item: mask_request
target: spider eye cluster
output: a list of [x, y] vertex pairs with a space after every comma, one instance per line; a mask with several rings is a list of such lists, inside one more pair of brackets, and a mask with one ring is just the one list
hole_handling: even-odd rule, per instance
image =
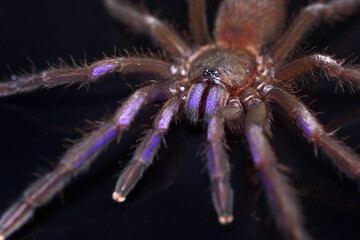
[[220, 72], [216, 70], [212, 70], [206, 69], [203, 74], [204, 76], [211, 77], [218, 77], [216, 78], [220, 77]]

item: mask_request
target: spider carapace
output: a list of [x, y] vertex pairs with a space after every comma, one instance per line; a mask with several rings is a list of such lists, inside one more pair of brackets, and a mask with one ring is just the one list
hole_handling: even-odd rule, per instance
[[120, 57], [110, 57], [82, 66], [51, 68], [42, 72], [16, 76], [14, 81], [0, 82], [0, 97], [31, 91], [38, 88], [77, 83], [85, 84], [113, 72], [123, 74], [134, 73], [150, 73], [157, 77], [156, 81], [135, 91], [128, 99], [124, 101], [112, 117], [74, 144], [64, 155], [56, 168], [29, 187], [15, 203], [5, 212], [0, 220], [0, 239], [6, 238], [28, 221], [37, 207], [43, 204], [60, 191], [70, 179], [86, 169], [105, 147], [114, 139], [120, 140], [121, 134], [126, 131], [141, 108], [154, 102], [162, 102], [163, 106], [154, 119], [153, 127], [147, 132], [120, 176], [112, 196], [117, 202], [123, 202], [151, 163], [173, 119], [183, 117], [194, 123], [202, 122], [207, 128], [207, 147], [206, 154], [214, 205], [220, 224], [230, 224], [233, 220], [233, 192], [230, 182], [231, 170], [227, 154], [224, 128], [228, 126], [235, 134], [244, 133], [252, 156], [254, 167], [261, 177], [276, 224], [285, 238], [298, 240], [311, 239], [303, 227], [303, 220], [294, 192], [289, 185], [286, 175], [280, 168], [270, 142], [271, 132], [270, 127], [271, 109], [275, 108], [297, 124], [309, 141], [317, 146], [350, 178], [360, 179], [360, 157], [325, 130], [308, 107], [296, 98], [294, 89], [288, 83], [319, 68], [323, 69], [329, 77], [338, 79], [341, 85], [346, 84], [357, 90], [360, 85], [360, 70], [352, 66], [343, 66], [343, 62], [324, 54], [312, 54], [296, 58], [290, 56], [306, 33], [320, 20], [327, 21], [357, 13], [360, 6], [360, 0], [334, 0], [312, 3], [301, 11], [288, 28], [284, 30], [286, 8], [284, 0], [221, 0], [212, 37], [208, 31], [205, 10], [205, 0], [188, 0], [191, 36], [194, 43], [192, 47], [166, 24], [149, 14], [141, 11], [120, 0], [104, 0], [105, 6], [112, 17], [131, 27], [133, 31], [146, 33], [171, 56], [167, 57], [137, 54]]

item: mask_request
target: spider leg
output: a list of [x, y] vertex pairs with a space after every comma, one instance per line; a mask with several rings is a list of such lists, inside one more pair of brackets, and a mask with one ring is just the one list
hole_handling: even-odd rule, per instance
[[359, 69], [344, 67], [342, 66], [342, 62], [334, 59], [329, 56], [324, 55], [320, 54], [315, 54], [309, 56], [303, 57], [281, 66], [275, 70], [275, 79], [283, 81], [287, 81], [298, 77], [302, 75], [310, 72], [317, 68], [321, 67], [331, 76], [338, 78], [351, 84], [360, 87], [360, 73]]
[[137, 113], [143, 105], [153, 101], [162, 101], [172, 95], [166, 85], [154, 84], [136, 91], [117, 111], [114, 117], [107, 123], [85, 137], [69, 149], [62, 158], [58, 166], [51, 172], [41, 178], [26, 190], [18, 201], [3, 214], [0, 220], [0, 239], [2, 240], [24, 224], [31, 216], [36, 208], [45, 203], [58, 192], [62, 189], [67, 182], [73, 177], [86, 170], [96, 157], [111, 141], [117, 137], [119, 138], [121, 133], [126, 130]]
[[211, 180], [212, 188], [212, 197], [215, 208], [218, 215], [219, 222], [224, 225], [233, 222], [233, 191], [230, 184], [230, 177], [231, 169], [225, 149], [225, 142], [224, 121], [227, 119], [232, 120], [241, 116], [242, 112], [242, 108], [238, 98], [236, 102], [229, 102], [229, 104], [215, 114], [209, 119], [207, 132], [208, 150], [207, 160], [208, 162], [209, 175]]
[[245, 120], [245, 130], [246, 136], [254, 162], [255, 168], [260, 172], [263, 184], [266, 191], [270, 207], [271, 207], [278, 226], [282, 231], [285, 236], [289, 239], [294, 239], [299, 240], [310, 239], [303, 228], [302, 217], [294, 193], [287, 182], [286, 177], [282, 174], [276, 161], [276, 158], [266, 135], [265, 134], [265, 127], [268, 122], [268, 110], [265, 103], [261, 101], [256, 92], [252, 88], [250, 91], [246, 91], [242, 94], [241, 99], [247, 111], [247, 114]]
[[207, 24], [206, 15], [206, 9], [205, 0], [198, 0], [194, 1], [192, 0], [188, 0], [189, 10], [189, 17], [190, 23], [189, 25], [192, 36], [195, 41], [195, 43], [199, 45], [200, 46], [205, 45], [211, 42], [211, 38], [209, 32]]
[[105, 7], [106, 7], [110, 15], [122, 23], [131, 27], [133, 31], [138, 32], [144, 32], [149, 34], [155, 42], [160, 44], [162, 46], [167, 50], [176, 56], [186, 59], [192, 54], [191, 50], [184, 40], [169, 27], [164, 23], [159, 20], [153, 16], [145, 13], [141, 13], [129, 4], [124, 2], [120, 0], [104, 0]]
[[155, 119], [153, 128], [145, 137], [145, 138], [137, 148], [135, 152], [133, 157], [126, 167], [122, 172], [116, 185], [115, 190], [113, 194], [113, 199], [119, 202], [125, 201], [126, 197], [136, 184], [142, 176], [143, 173], [148, 166], [150, 166], [157, 151], [160, 145], [161, 140], [168, 129], [172, 120], [178, 113], [182, 107], [184, 103], [183, 99], [179, 98], [172, 98], [163, 106], [161, 110], [157, 115], [156, 119]]
[[359, 10], [360, 5], [360, 1], [356, 0], [332, 0], [326, 3], [314, 3], [310, 5], [303, 9], [280, 39], [273, 45], [268, 54], [269, 60], [275, 65], [285, 59], [298, 43], [303, 39], [305, 34], [321, 19], [326, 21], [335, 20], [341, 17], [347, 16], [352, 14]]
[[360, 179], [360, 157], [348, 148], [344, 143], [335, 140], [324, 130], [323, 126], [319, 123], [314, 115], [309, 111], [307, 107], [293, 96], [281, 89], [267, 84], [262, 90], [265, 97], [271, 100], [278, 105], [293, 119], [297, 122], [307, 138], [310, 141], [322, 148], [326, 155], [332, 159], [334, 163], [339, 167], [341, 171], [347, 174], [351, 178], [356, 179], [354, 178]]
[[125, 74], [134, 72], [137, 73], [149, 73], [161, 75], [162, 77], [167, 79], [182, 75], [180, 69], [176, 66], [162, 60], [149, 58], [131, 57], [127, 58], [123, 58], [105, 59], [94, 63], [88, 66], [59, 69], [52, 68], [41, 72], [22, 76], [18, 76], [13, 80], [0, 83], [0, 96], [7, 96], [19, 93], [27, 92], [42, 87], [51, 87], [64, 84], [69, 84], [78, 83], [85, 84], [91, 81], [95, 81], [104, 75], [113, 72], [119, 72]]

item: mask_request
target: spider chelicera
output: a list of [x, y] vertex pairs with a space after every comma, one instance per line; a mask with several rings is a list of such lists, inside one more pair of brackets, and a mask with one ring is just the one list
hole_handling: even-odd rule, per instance
[[[123, 106], [132, 106], [118, 111], [114, 121], [123, 123], [114, 127], [107, 122], [96, 131], [101, 137], [91, 140], [92, 144], [77, 144], [78, 149], [69, 150], [77, 153], [68, 158], [76, 169], [81, 168], [82, 160], [88, 158], [88, 152], [96, 155], [109, 139], [114, 137], [130, 122], [129, 118], [141, 104], [144, 96], [155, 96], [157, 101], [171, 99], [164, 111], [165, 116], [154, 121], [162, 126], [149, 137], [149, 144], [137, 151], [148, 163], [155, 153], [156, 145], [160, 142], [160, 138], [168, 124], [161, 125], [175, 111], [185, 112], [185, 117], [194, 122], [204, 119], [208, 128], [208, 150], [210, 162], [210, 173], [213, 185], [214, 201], [221, 223], [226, 224], [232, 222], [232, 209], [231, 188], [228, 183], [228, 170], [215, 166], [225, 164], [224, 140], [223, 125], [227, 125], [236, 131], [245, 125], [245, 133], [257, 168], [261, 174], [270, 196], [278, 195], [283, 197], [270, 198], [277, 221], [285, 236], [295, 239], [305, 239], [306, 234], [299, 222], [299, 211], [287, 188], [285, 178], [278, 170], [275, 163], [268, 168], [262, 161], [276, 160], [267, 139], [269, 116], [266, 109], [275, 106], [281, 108], [284, 113], [297, 120], [300, 126], [311, 141], [319, 144], [327, 154], [332, 156], [337, 154], [330, 149], [335, 143], [337, 151], [347, 156], [336, 158], [341, 161], [353, 160], [355, 166], [358, 157], [331, 140], [326, 134], [319, 136], [316, 131], [320, 129], [308, 110], [297, 100], [293, 99], [292, 95], [280, 89], [290, 90], [285, 82], [316, 69], [310, 64], [312, 60], [328, 70], [328, 74], [339, 77], [338, 70], [342, 69], [340, 63], [325, 55], [311, 55], [304, 60], [294, 60], [296, 69], [288, 61], [283, 61], [302, 36], [302, 31], [289, 34], [290, 38], [285, 37], [275, 40], [281, 30], [276, 28], [282, 24], [281, 8], [274, 10], [277, 14], [272, 14], [271, 7], [265, 5], [262, 11], [260, 7], [244, 7], [244, 1], [239, 1], [241, 8], [230, 7], [219, 18], [216, 37], [217, 41], [216, 45], [210, 42], [206, 35], [204, 25], [194, 25], [193, 38], [198, 45], [203, 45], [198, 52], [186, 46], [182, 40], [177, 40], [177, 44], [173, 45], [174, 32], [163, 34], [167, 29], [152, 33], [172, 55], [170, 64], [162, 60], [152, 60], [136, 56], [118, 60], [106, 60], [91, 64], [80, 78], [97, 78], [114, 71], [118, 70], [118, 64], [124, 64], [123, 61], [130, 61], [131, 71], [144, 72], [154, 72], [161, 75], [155, 89], [145, 86], [145, 95], [141, 91], [134, 94]], [[359, 83], [359, 72], [346, 68], [344, 82], [355, 85]], [[0, 224], [4, 235], [8, 235], [13, 229], [7, 230], [7, 223], [10, 228], [26, 220], [22, 219], [11, 222], [5, 216]], [[113, 198], [121, 202], [129, 191], [120, 179], [120, 190], [114, 193]], [[248, 10], [240, 15], [244, 17], [233, 25], [231, 19], [226, 22], [227, 16], [235, 16], [227, 11], [240, 12], [244, 9]], [[38, 75], [30, 75], [30, 77], [18, 77], [10, 84], [5, 83], [0, 86], [5, 96], [10, 85]], [[341, 8], [345, 2], [351, 5], [344, 10], [351, 12], [358, 1], [334, 1], [329, 4], [338, 4]], [[41, 201], [37, 198], [32, 200], [27, 196], [22, 206], [27, 209]], [[145, 17], [146, 22], [156, 27], [157, 21], [150, 17]], [[193, 17], [194, 24], [202, 19], [197, 10]], [[263, 30], [259, 29], [258, 19], [265, 19]], [[317, 5], [306, 9], [317, 11], [325, 5]], [[126, 183], [135, 181], [129, 174], [124, 177]], [[67, 81], [80, 72], [76, 71], [70, 76], [61, 77]], [[16, 87], [15, 92], [29, 91], [27, 89]], [[240, 79], [247, 79], [243, 84], [233, 84]], [[287, 39], [295, 41], [285, 48]], [[131, 13], [132, 9], [127, 9], [121, 16]], [[355, 168], [349, 167], [349, 171], [357, 175]], [[58, 78], [60, 70], [56, 70], [54, 77]], [[200, 2], [194, 3], [194, 8], [201, 6]], [[248, 20], [258, 14], [253, 22]], [[128, 16], [122, 21], [128, 21], [132, 16]], [[268, 51], [259, 52], [266, 46]], [[278, 23], [272, 28], [275, 18]], [[265, 98], [271, 105], [262, 102]], [[115, 1], [106, 1], [110, 4], [115, 4]], [[173, 79], [183, 79], [179, 83]], [[168, 81], [171, 87], [164, 85]], [[243, 16], [252, 12], [247, 18]], [[179, 58], [186, 59], [182, 63]], [[61, 176], [68, 173], [67, 169]], [[336, 9], [337, 13], [341, 14], [340, 10]], [[142, 26], [135, 26], [139, 30]], [[268, 42], [275, 45], [268, 46]], [[116, 8], [111, 6], [110, 11]], [[311, 19], [307, 15], [306, 20]], [[308, 66], [301, 70], [304, 65]]]

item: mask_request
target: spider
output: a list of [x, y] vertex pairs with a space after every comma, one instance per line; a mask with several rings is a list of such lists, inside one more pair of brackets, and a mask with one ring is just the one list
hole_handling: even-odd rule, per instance
[[[244, 46], [248, 44], [253, 44], [253, 40], [251, 43], [246, 43], [249, 38], [242, 40], [241, 46], [231, 46], [231, 51], [228, 50], [229, 45], [221, 43], [217, 46], [208, 45], [207, 47], [203, 47], [201, 51], [212, 51], [212, 53], [199, 62], [202, 64], [215, 55], [222, 56], [222, 54], [217, 54], [214, 49], [220, 48], [225, 53], [224, 56], [230, 56], [237, 53], [248, 55], [256, 55], [254, 63], [249, 64], [249, 66], [260, 66], [258, 69], [251, 70], [260, 78], [265, 76], [270, 79], [261, 79], [260, 83], [255, 77], [246, 88], [236, 88], [237, 92], [222, 83], [224, 74], [226, 74], [223, 69], [218, 69], [219, 65], [209, 64], [213, 68], [201, 66], [200, 69], [196, 69], [199, 73], [195, 73], [201, 77], [197, 81], [190, 84], [184, 81], [184, 85], [172, 87], [169, 94], [179, 94], [182, 98], [173, 104], [179, 104], [179, 109], [184, 108], [186, 113], [187, 113], [184, 118], [190, 118], [191, 121], [195, 122], [203, 118], [206, 125], [213, 126], [210, 124], [223, 124], [221, 120], [222, 118], [226, 118], [226, 123], [231, 123], [230, 129], [233, 126], [238, 126], [234, 130], [241, 127], [240, 121], [245, 121], [245, 130], [248, 140], [250, 143], [250, 149], [254, 155], [254, 148], [256, 144], [252, 143], [254, 136], [263, 136], [261, 135], [253, 135], [248, 131], [251, 131], [251, 120], [261, 115], [251, 115], [252, 111], [256, 111], [257, 107], [261, 108], [262, 107], [268, 108], [271, 106], [260, 103], [260, 100], [264, 99], [268, 96], [271, 96], [271, 91], [280, 91], [280, 87], [284, 87], [280, 81], [275, 81], [274, 78], [281, 67], [286, 66], [281, 60], [278, 64], [275, 64], [266, 58], [267, 54], [272, 52], [271, 49], [265, 53], [257, 52], [257, 49], [252, 49]], [[214, 112], [208, 109], [209, 104], [204, 104], [204, 99], [199, 102], [203, 102], [194, 112], [191, 107], [192, 99], [196, 98], [197, 94], [196, 93], [188, 95], [188, 91], [193, 92], [195, 90], [189, 90], [190, 86], [198, 91], [209, 91], [204, 97], [209, 96], [213, 93], [221, 93], [226, 96], [229, 89], [233, 96], [226, 100], [222, 98], [221, 104], [218, 102], [221, 106], [229, 103], [225, 108], [219, 112]], [[219, 218], [220, 222], [224, 223], [228, 223], [232, 221], [231, 212], [231, 198], [221, 196], [219, 197], [214, 197], [215, 205], [218, 210]], [[283, 234], [289, 238], [300, 239], [304, 238], [305, 233], [300, 225], [296, 225], [295, 230], [286, 227], [282, 228]], [[111, 64], [107, 64], [103, 66], [99, 65], [97, 68], [96, 65], [92, 65], [92, 76], [99, 76], [114, 70], [116, 68]], [[186, 68], [181, 68], [171, 65], [170, 70], [172, 74], [177, 72], [181, 78], [184, 76], [183, 70], [185, 70], [185, 75], [187, 75], [187, 71], [192, 71]], [[224, 144], [212, 144], [210, 140], [209, 149], [215, 151], [220, 151], [223, 155], [223, 147], [219, 148], [217, 147]], [[208, 135], [211, 135], [211, 129], [216, 133], [221, 135], [225, 134], [216, 127], [213, 128], [207, 127]], [[230, 39], [225, 39], [228, 44], [232, 37], [232, 35], [223, 34], [218, 35], [218, 39], [230, 37]], [[193, 53], [183, 56], [193, 62], [196, 62], [194, 55]], [[291, 207], [292, 201], [288, 200], [285, 204], [279, 204], [283, 207]], [[260, 132], [264, 131], [264, 138], [262, 141], [266, 141], [267, 136], [266, 136], [265, 132], [269, 130], [260, 128]], [[121, 194], [114, 194], [114, 198], [122, 201]], [[358, 72], [355, 70], [349, 70], [353, 72], [358, 80]], [[250, 92], [248, 96], [244, 95], [247, 91], [251, 91], [252, 87], [255, 92]], [[261, 173], [264, 169], [258, 167], [255, 161], [255, 168], [256, 166]], [[284, 93], [283, 97], [288, 97], [292, 95]], [[231, 190], [227, 183], [225, 185], [229, 192]], [[196, 39], [196, 42], [200, 44], [203, 40]], [[305, 127], [304, 122], [301, 126], [307, 130], [311, 129]], [[240, 59], [240, 61], [250, 58], [249, 57], [243, 58], [243, 56]], [[272, 66], [276, 66], [276, 71], [272, 71]], [[356, 79], [352, 79], [352, 83], [356, 85]], [[298, 211], [294, 205], [293, 207], [293, 211]], [[225, 206], [223, 206], [220, 202], [225, 201]], [[295, 217], [291, 220], [295, 221], [299, 218]], [[262, 69], [260, 62], [265, 64]], [[272, 106], [277, 106], [276, 103], [272, 102]], [[261, 43], [261, 48], [267, 44]], [[268, 121], [268, 115], [263, 119]], [[279, 191], [284, 189], [286, 187], [282, 186]], [[353, 4], [357, 3], [354, 1], [349, 1]], [[156, 85], [160, 88], [163, 85]], [[283, 106], [285, 109], [290, 106]], [[275, 86], [279, 84], [279, 89]], [[268, 90], [263, 90], [266, 86]], [[295, 105], [301, 103], [297, 101]], [[200, 108], [200, 113], [196, 112]], [[295, 116], [290, 114], [290, 118]], [[112, 132], [107, 136], [112, 136]], [[219, 160], [226, 159], [221, 157]], [[196, 30], [202, 30], [201, 27]], [[280, 48], [278, 48], [271, 48], [276, 50]], [[255, 129], [259, 130], [256, 125]], [[271, 84], [274, 88], [270, 88]], [[155, 91], [159, 91], [158, 87]], [[236, 98], [240, 95], [240, 99]], [[266, 178], [264, 174], [262, 178]], [[216, 110], [220, 107], [215, 107]], [[156, 61], [161, 62], [161, 60], [157, 60]], [[152, 68], [147, 70], [154, 70]], [[252, 101], [254, 105], [250, 104]], [[241, 106], [245, 107], [243, 110]], [[105, 125], [99, 129], [104, 128]], [[223, 63], [224, 59], [220, 62]], [[256, 110], [252, 109], [253, 106]], [[178, 77], [176, 74], [174, 77]], [[276, 99], [272, 99], [274, 102]], [[242, 116], [246, 114], [248, 116]], [[216, 190], [216, 187], [212, 188]], [[277, 183], [281, 184], [282, 182]], [[160, 96], [164, 97], [168, 96]]]

